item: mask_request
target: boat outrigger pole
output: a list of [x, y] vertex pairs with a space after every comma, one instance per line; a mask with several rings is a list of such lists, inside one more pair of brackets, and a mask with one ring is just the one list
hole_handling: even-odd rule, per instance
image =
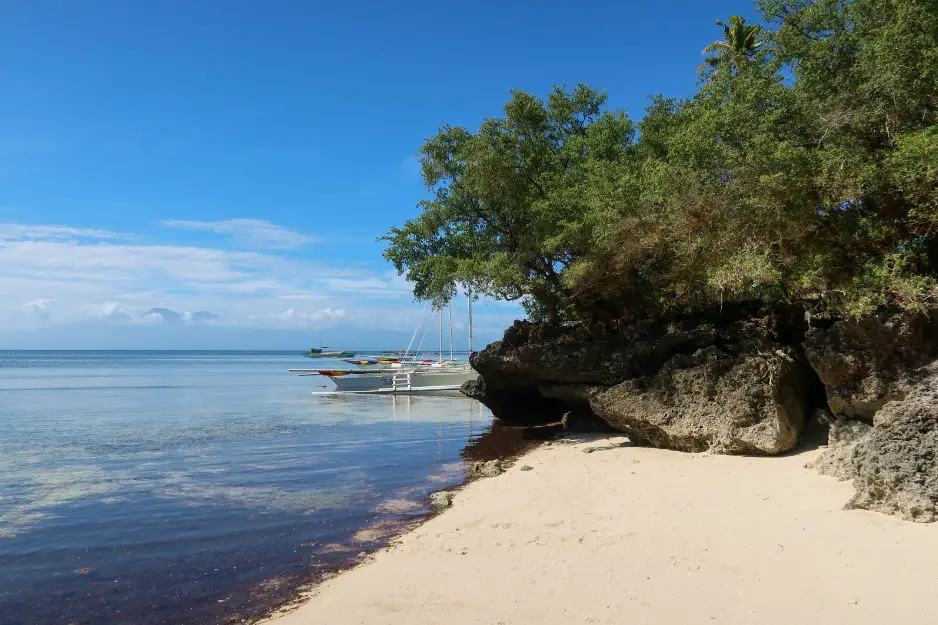
[[470, 287], [467, 291], [468, 301], [468, 324], [469, 356], [471, 356], [473, 352], [472, 339], [472, 292]]

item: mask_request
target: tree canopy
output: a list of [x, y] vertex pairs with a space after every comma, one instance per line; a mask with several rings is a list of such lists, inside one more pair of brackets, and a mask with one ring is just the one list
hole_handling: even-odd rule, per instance
[[531, 315], [556, 321], [614, 316], [619, 318], [747, 300], [798, 302], [838, 314], [859, 315], [881, 306], [920, 307], [934, 298], [938, 257], [938, 0], [759, 0], [765, 26], [750, 25], [737, 16], [721, 23], [723, 39], [706, 48], [698, 91], [684, 99], [654, 96], [640, 122], [607, 107], [605, 93], [588, 86], [557, 87], [545, 98], [513, 91], [502, 116], [485, 120], [477, 131], [447, 126], [426, 141], [420, 152], [424, 180], [430, 193], [419, 216], [387, 234], [385, 256], [414, 283], [417, 298], [445, 302], [462, 284], [490, 297], [523, 301]]
[[761, 26], [757, 25], [747, 25], [745, 18], [738, 16], [731, 16], [727, 25], [718, 18], [715, 23], [723, 29], [723, 39], [716, 40], [704, 48], [704, 54], [714, 54], [705, 59], [704, 64], [699, 67], [698, 71], [707, 68], [711, 68], [715, 74], [727, 69], [733, 74], [745, 64], [748, 63], [766, 42], [760, 38]]

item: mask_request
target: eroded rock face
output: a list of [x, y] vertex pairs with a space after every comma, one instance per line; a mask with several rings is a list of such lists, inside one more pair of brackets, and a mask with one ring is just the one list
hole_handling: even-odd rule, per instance
[[770, 352], [738, 355], [710, 346], [690, 354], [673, 356], [655, 375], [627, 380], [590, 398], [590, 405], [596, 414], [614, 427], [659, 447], [694, 452], [710, 450], [719, 453], [743, 454], [748, 453], [779, 454], [794, 447], [805, 424], [809, 373], [803, 361], [792, 348], [780, 348]]
[[543, 396], [537, 386], [522, 386], [502, 388], [493, 388], [486, 378], [480, 377], [475, 380], [466, 381], [460, 389], [463, 394], [479, 401], [491, 410], [494, 416], [508, 423], [523, 425], [542, 424], [560, 420], [568, 409], [564, 404]]
[[902, 398], [920, 381], [918, 369], [938, 357], [938, 309], [922, 313], [884, 313], [866, 318], [836, 321], [827, 329], [813, 328], [805, 335], [804, 346], [807, 358], [826, 388], [829, 407], [835, 416], [848, 419], [858, 419], [872, 424], [874, 414], [888, 401]]
[[852, 459], [858, 445], [868, 437], [872, 430], [872, 426], [862, 421], [837, 419], [830, 424], [828, 447], [807, 467], [817, 470], [819, 474], [831, 476], [843, 481], [853, 479]]
[[868, 436], [858, 444], [851, 455], [851, 470], [857, 492], [847, 507], [870, 509], [899, 516], [907, 520], [919, 522], [933, 522], [938, 520], [938, 369], [930, 367], [920, 373], [926, 378], [902, 399], [889, 402], [874, 416], [874, 426]]
[[852, 480], [857, 491], [845, 508], [860, 508], [896, 515], [909, 521], [930, 522], [938, 521], [938, 363], [914, 372], [922, 381], [910, 389], [903, 398], [890, 401], [875, 414], [873, 426], [861, 421], [840, 419], [831, 423], [829, 447], [810, 466], [822, 473], [843, 480]]
[[793, 308], [780, 308], [769, 311], [743, 307], [703, 313], [691, 318], [657, 319], [560, 327], [520, 320], [505, 332], [504, 338], [473, 354], [471, 363], [484, 379], [490, 390], [550, 385], [612, 386], [625, 380], [652, 375], [657, 372], [675, 355], [693, 353], [700, 349], [714, 345], [735, 353], [757, 352], [781, 341], [789, 334], [802, 335], [805, 328], [803, 313]]

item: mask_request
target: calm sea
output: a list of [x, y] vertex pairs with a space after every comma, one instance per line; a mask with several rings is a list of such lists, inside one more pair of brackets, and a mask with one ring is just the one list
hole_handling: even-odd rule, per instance
[[321, 571], [345, 564], [358, 553], [380, 545], [390, 531], [427, 513], [425, 498], [432, 491], [464, 480], [466, 459], [494, 444], [491, 415], [482, 405], [462, 397], [312, 396], [329, 382], [288, 373], [287, 368], [310, 366], [309, 360], [295, 354], [214, 352], [0, 352], [0, 624], [222, 623], [257, 614]]

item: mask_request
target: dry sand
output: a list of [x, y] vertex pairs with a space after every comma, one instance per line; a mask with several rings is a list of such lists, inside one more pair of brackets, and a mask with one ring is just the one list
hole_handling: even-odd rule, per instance
[[401, 538], [394, 547], [377, 554], [372, 561], [321, 584], [300, 608], [273, 621], [278, 625], [343, 624], [551, 625], [572, 623], [645, 624], [686, 624], [899, 623], [905, 625], [938, 623], [938, 601], [934, 594], [938, 571], [938, 525], [919, 525], [864, 511], [843, 511], [852, 487], [802, 467], [819, 453], [815, 451], [777, 458], [750, 458], [687, 454], [624, 445], [583, 454], [588, 447], [617, 445], [626, 439], [615, 437], [541, 447], [521, 459], [504, 475], [472, 483], [456, 496], [454, 507]]

